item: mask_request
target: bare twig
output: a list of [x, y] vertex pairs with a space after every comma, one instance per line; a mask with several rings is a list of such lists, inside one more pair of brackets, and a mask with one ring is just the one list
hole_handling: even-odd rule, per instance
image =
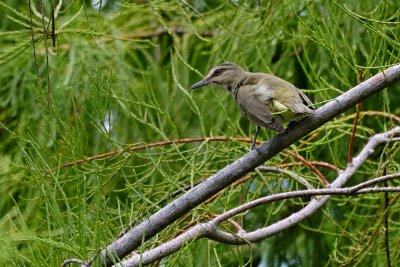
[[[314, 166], [319, 166], [324, 167], [333, 171], [338, 172], [340, 171], [340, 169], [334, 165], [330, 163], [321, 161], [308, 161]], [[303, 165], [303, 163], [301, 162], [290, 162], [292, 163], [288, 163], [280, 164], [279, 167], [282, 168], [287, 168], [293, 166]]]
[[[318, 137], [319, 136], [321, 132], [319, 131], [314, 131], [316, 132], [312, 133], [310, 137], [309, 137], [297, 147], [297, 149], [301, 149], [302, 147], [310, 142], [314, 139]], [[285, 161], [286, 162], [289, 158], [289, 156], [287, 156], [282, 160], [280, 165], [283, 165]]]
[[52, 7], [51, 9], [51, 31], [50, 35], [52, 40], [52, 45], [55, 50], [56, 47], [56, 36], [57, 36], [56, 32], [55, 11]]
[[[353, 157], [353, 153], [354, 141], [356, 136], [356, 132], [359, 120], [360, 113], [361, 107], [361, 103], [358, 103], [356, 106], [356, 115], [353, 122], [353, 126], [350, 138], [348, 149], [348, 163], [351, 163]], [[364, 70], [361, 70], [360, 68], [358, 78], [358, 82], [360, 82], [364, 81], [364, 74], [365, 74]]]
[[[161, 209], [143, 221], [123, 236], [111, 244], [101, 253], [103, 265], [112, 265], [111, 255], [118, 259], [122, 259], [141, 244], [161, 231], [171, 223], [195, 207], [245, 175], [290, 145], [356, 104], [378, 92], [400, 79], [400, 65], [395, 65], [354, 87], [318, 109], [315, 114], [307, 117], [292, 127], [290, 131], [279, 134], [265, 143], [224, 168]], [[399, 132], [400, 128], [397, 127], [391, 131], [376, 136], [370, 140], [366, 146], [366, 152], [354, 158], [352, 163], [343, 171], [331, 185], [332, 189], [341, 187], [354, 173], [372, 152], [376, 145], [387, 141], [390, 136]], [[328, 200], [328, 195], [317, 200], [313, 199], [304, 209], [277, 223], [271, 225], [263, 229], [260, 235], [265, 236], [275, 234], [299, 222], [317, 210]], [[176, 238], [186, 239], [181, 236]]]
[[148, 144], [140, 145], [133, 145], [121, 150], [116, 150], [101, 154], [74, 161], [64, 163], [59, 166], [60, 169], [84, 163], [95, 160], [106, 158], [113, 156], [122, 154], [128, 152], [136, 151], [150, 148], [155, 147], [170, 145], [189, 143], [198, 142], [223, 141], [230, 141], [251, 143], [252, 139], [248, 138], [222, 137], [200, 137], [196, 138], [187, 138], [171, 140], [157, 142]]
[[[385, 202], [385, 206], [384, 225], [385, 225], [384, 232], [384, 237], [385, 249], [386, 257], [387, 267], [391, 267], [390, 247], [389, 244], [389, 197], [387, 192], [385, 192], [384, 196]], [[383, 169], [383, 174], [386, 175], [387, 173], [387, 165], [385, 165]], [[387, 187], [388, 185], [387, 181], [384, 181], [384, 186]]]
[[32, 44], [33, 52], [35, 67], [36, 74], [38, 79], [40, 79], [39, 72], [38, 64], [37, 62], [36, 47], [34, 35], [34, 28], [32, 18], [32, 4], [31, 0], [28, 1], [29, 7], [29, 15], [30, 20], [31, 34]]
[[[361, 111], [359, 115], [360, 117], [367, 116], [371, 116], [376, 117], [378, 116], [387, 118], [391, 120], [395, 123], [400, 123], [400, 117], [390, 113], [381, 111], [373, 111], [369, 110], [371, 111]], [[358, 114], [354, 113], [347, 116], [338, 119], [338, 122], [345, 121], [356, 117], [357, 115]]]
[[308, 189], [314, 189], [314, 188], [309, 182], [299, 175], [293, 172], [277, 167], [271, 167], [261, 166], [256, 169], [259, 170], [263, 172], [272, 172], [283, 173], [288, 175], [294, 179], [298, 182], [302, 184]]
[[[151, 30], [143, 31], [139, 31], [122, 33], [118, 36], [112, 36], [105, 33], [100, 33], [101, 37], [95, 39], [95, 43], [99, 43], [112, 42], [116, 40], [126, 41], [139, 40], [144, 40], [165, 35], [169, 35], [169, 34], [173, 33], [180, 36], [188, 33], [189, 31], [183, 27], [169, 26], [169, 31], [163, 28], [156, 28]], [[58, 46], [58, 51], [65, 51], [71, 48], [71, 44], [63, 43]], [[204, 37], [210, 37], [214, 36], [214, 31], [203, 31], [199, 33], [199, 36]], [[62, 29], [65, 27], [61, 26], [56, 33], [57, 34], [61, 32], [67, 33], [70, 31]], [[74, 30], [74, 33], [79, 32], [84, 34], [88, 34], [90, 32], [84, 31]], [[38, 50], [38, 54], [45, 53], [45, 50]], [[48, 21], [48, 20], [45, 16], [45, 20]]]
[[190, 9], [196, 14], [204, 20], [204, 16], [195, 8], [188, 3], [184, 0], [180, 0], [180, 1], [183, 5], [188, 7]]
[[361, 104], [360, 103], [356, 105], [356, 116], [355, 116], [352, 130], [351, 134], [350, 139], [348, 150], [348, 162], [349, 164], [352, 160], [353, 156], [353, 150], [354, 142], [356, 134], [356, 131], [359, 119], [360, 109]]
[[308, 161], [296, 153], [290, 151], [286, 152], [293, 157], [300, 161], [310, 168], [318, 177], [321, 180], [322, 184], [327, 185], [329, 184], [329, 182], [325, 176], [312, 164]]
[[44, 35], [45, 49], [46, 53], [45, 54], [46, 62], [46, 66], [47, 74], [46, 72], [47, 86], [47, 97], [48, 105], [50, 105], [51, 100], [51, 96], [50, 77], [49, 56], [48, 41], [47, 43], [48, 35], [48, 27], [46, 27], [45, 22], [45, 14], [43, 0], [40, 0], [40, 6], [41, 12], [42, 24]]

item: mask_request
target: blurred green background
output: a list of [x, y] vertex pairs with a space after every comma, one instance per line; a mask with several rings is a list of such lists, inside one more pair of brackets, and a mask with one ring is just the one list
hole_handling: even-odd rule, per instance
[[[242, 118], [231, 96], [226, 92], [208, 87], [191, 92], [190, 85], [201, 79], [213, 65], [226, 61], [238, 63], [247, 70], [272, 73], [289, 81], [304, 90], [317, 107], [387, 67], [400, 61], [400, 1], [357, 1], [289, 1], [191, 0], [152, 1], [62, 1], [53, 23], [50, 10], [57, 10], [58, 1], [42, 0], [45, 17], [40, 15], [41, 1], [32, 0], [32, 13], [28, 1], [0, 0], [0, 233], [0, 266], [58, 266], [68, 258], [89, 259], [99, 247], [107, 247], [130, 222], [138, 223], [176, 197], [174, 193], [209, 176], [249, 151], [249, 143], [236, 141], [175, 144], [113, 154], [95, 161], [86, 158], [136, 145], [176, 139], [214, 136], [251, 138], [255, 126]], [[195, 241], [160, 263], [167, 266], [386, 266], [383, 218], [386, 213], [383, 194], [350, 197], [334, 197], [318, 212], [302, 223], [282, 233], [250, 246], [229, 246], [206, 240]], [[355, 112], [352, 108], [266, 163], [270, 166], [284, 166], [309, 180], [313, 185], [321, 187], [317, 175], [287, 152], [294, 152], [310, 161], [329, 163], [337, 168], [345, 168], [348, 158], [348, 148]], [[303, 188], [284, 174], [253, 173], [251, 180], [226, 189], [215, 199], [193, 210], [186, 220], [173, 225], [144, 245], [144, 249], [168, 240], [189, 223], [206, 219], [249, 200], [272, 193]], [[354, 145], [356, 155], [370, 136], [389, 129], [400, 122], [400, 84], [396, 84], [362, 103]], [[293, 199], [263, 206], [235, 218], [247, 230], [256, 229], [270, 224], [300, 209], [310, 199]], [[400, 172], [399, 145], [393, 144], [382, 149], [357, 172], [349, 183], [353, 184], [381, 175], [384, 168], [390, 173]], [[393, 266], [399, 265], [399, 194], [390, 196], [389, 241]], [[331, 181], [338, 173], [322, 166], [315, 165]], [[263, 129], [259, 140], [266, 140], [276, 133]], [[83, 160], [68, 167], [64, 163]]]

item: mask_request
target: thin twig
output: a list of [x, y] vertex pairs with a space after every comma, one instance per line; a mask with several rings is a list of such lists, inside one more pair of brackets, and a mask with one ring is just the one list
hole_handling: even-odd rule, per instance
[[[250, 138], [230, 137], [197, 137], [193, 138], [187, 138], [162, 141], [141, 145], [133, 145], [121, 150], [116, 150], [101, 154], [74, 161], [63, 163], [57, 168], [60, 169], [78, 165], [92, 161], [106, 158], [118, 155], [129, 152], [142, 150], [145, 149], [169, 145], [181, 144], [199, 142], [229, 142], [227, 141], [240, 142], [251, 143], [254, 141]], [[289, 154], [302, 162], [318, 175], [319, 175], [321, 179], [326, 179], [320, 171], [313, 166], [318, 165], [326, 167], [336, 171], [340, 170], [333, 165], [325, 162], [307, 161], [300, 156], [292, 152], [288, 152]], [[280, 165], [281, 168], [285, 168], [294, 165], [300, 165], [297, 161], [296, 163], [289, 163]], [[181, 189], [188, 189], [198, 184], [202, 182], [200, 181], [194, 184], [193, 186], [191, 184]], [[174, 192], [173, 195], [179, 194], [179, 192]], [[261, 141], [257, 141], [257, 144], [261, 144]], [[57, 171], [57, 169], [53, 169], [53, 171]]]
[[47, 74], [46, 72], [47, 86], [47, 96], [48, 106], [50, 106], [51, 100], [51, 96], [50, 77], [49, 56], [48, 41], [47, 43], [48, 35], [48, 27], [46, 27], [45, 22], [44, 7], [43, 0], [40, 0], [40, 4], [41, 12], [42, 23], [44, 35], [45, 49], [46, 53], [45, 54], [46, 62], [46, 66]]
[[[314, 166], [319, 166], [324, 167], [333, 171], [338, 172], [340, 171], [340, 169], [334, 165], [330, 163], [322, 161], [310, 161], [308, 162]], [[291, 162], [289, 163], [280, 164], [279, 167], [281, 168], [287, 168], [289, 167], [303, 165], [303, 163], [301, 162]]]
[[[389, 217], [389, 201], [388, 192], [385, 192], [384, 196], [385, 202], [385, 208], [384, 223], [385, 227], [384, 232], [385, 236], [384, 238], [386, 257], [387, 267], [391, 267], [390, 247], [389, 244], [389, 221], [388, 223]], [[387, 165], [385, 165], [383, 169], [383, 175], [386, 175], [387, 173]], [[387, 187], [388, 185], [387, 181], [384, 181], [384, 186]]]
[[[356, 115], [353, 121], [353, 126], [350, 138], [348, 149], [348, 163], [351, 163], [353, 156], [353, 152], [354, 142], [356, 135], [357, 126], [359, 121], [359, 117], [361, 108], [361, 103], [357, 103], [359, 104], [356, 104]], [[363, 81], [364, 79], [364, 71], [360, 69], [359, 71], [358, 80], [359, 83]]]
[[243, 177], [234, 182], [232, 185], [235, 186], [242, 184], [245, 182], [254, 178], [254, 175], [250, 174], [248, 175], [246, 175]]
[[361, 104], [359, 102], [356, 106], [356, 116], [355, 116], [352, 130], [349, 143], [348, 150], [348, 163], [351, 163], [353, 156], [353, 150], [354, 142], [356, 134], [356, 131], [359, 119], [360, 112], [360, 108]]
[[[171, 26], [169, 31], [163, 28], [157, 28], [152, 30], [122, 33], [118, 36], [114, 36], [108, 35], [104, 33], [99, 33], [100, 37], [94, 40], [95, 43], [101, 43], [112, 42], [116, 40], [124, 41], [141, 40], [152, 39], [150, 38], [157, 37], [167, 35], [173, 33], [180, 36], [189, 33], [188, 29], [181, 27]], [[58, 51], [65, 51], [71, 48], [71, 44], [64, 43], [58, 46]], [[198, 34], [202, 37], [213, 37], [215, 32], [210, 31], [203, 31]], [[90, 32], [84, 31], [74, 30], [73, 33], [82, 32], [80, 33], [86, 34]], [[68, 30], [62, 30], [62, 32], [67, 33], [71, 32]], [[46, 52], [44, 51], [38, 50], [38, 54]]]
[[298, 182], [304, 185], [306, 188], [311, 190], [315, 188], [305, 179], [299, 175], [295, 173], [278, 167], [273, 167], [261, 166], [256, 169], [259, 170], [263, 172], [274, 172], [286, 174], [293, 178], [294, 179]]
[[[191, 221], [176, 233], [174, 237], [181, 235], [186, 230], [192, 227], [198, 223], [208, 218], [205, 216], [201, 216], [195, 220]], [[185, 216], [185, 220], [181, 220], [176, 224], [178, 225], [182, 223], [191, 216]]]
[[55, 16], [55, 12], [52, 6], [51, 11], [51, 26], [52, 28], [50, 36], [51, 36], [52, 41], [52, 45], [55, 50], [56, 46], [56, 27]]
[[37, 64], [36, 48], [34, 36], [34, 29], [32, 17], [32, 5], [31, 0], [28, 1], [29, 7], [29, 12], [31, 32], [31, 36], [32, 42], [33, 52], [35, 68], [36, 74], [39, 81], [40, 78], [39, 73], [38, 62]]
[[230, 141], [251, 143], [253, 141], [248, 138], [222, 137], [197, 137], [195, 138], [187, 138], [162, 141], [141, 145], [133, 145], [121, 150], [116, 150], [101, 154], [74, 161], [64, 163], [59, 166], [59, 169], [81, 164], [84, 163], [95, 160], [106, 158], [113, 156], [122, 154], [128, 152], [136, 151], [150, 148], [163, 146], [170, 145], [190, 143], [199, 142], [222, 141]]
[[308, 144], [313, 140], [318, 137], [321, 133], [321, 131], [317, 131], [315, 132], [303, 142], [297, 147], [297, 149], [301, 149], [303, 147], [307, 144]]
[[[395, 115], [395, 114], [390, 113], [381, 111], [361, 111], [359, 115], [360, 117], [369, 116], [375, 117], [378, 116], [385, 117], [391, 120], [395, 123], [400, 123], [400, 117]], [[347, 116], [337, 119], [337, 123], [338, 122], [346, 121], [353, 118], [357, 116], [356, 112]]]
[[186, 6], [190, 9], [200, 17], [204, 20], [205, 19], [203, 15], [195, 8], [188, 3], [184, 0], [180, 0], [181, 3]]
[[[317, 131], [315, 132], [303, 142], [297, 147], [297, 149], [301, 149], [302, 147], [310, 142], [320, 135], [321, 132], [319, 131]], [[289, 155], [288, 155], [281, 161], [280, 166], [286, 164], [283, 162], [285, 162], [289, 159]]]
[[300, 161], [310, 168], [310, 170], [314, 172], [324, 185], [329, 185], [329, 182], [325, 176], [312, 164], [301, 156], [296, 153], [289, 151], [286, 152], [291, 155], [293, 157]]

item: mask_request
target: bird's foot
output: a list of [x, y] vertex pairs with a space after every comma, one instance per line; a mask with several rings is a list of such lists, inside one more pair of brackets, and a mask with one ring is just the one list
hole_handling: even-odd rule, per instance
[[289, 122], [287, 129], [293, 128], [297, 123], [299, 121], [293, 121]]
[[300, 121], [292, 121], [290, 122], [289, 122], [288, 126], [284, 131], [284, 132], [288, 132]]
[[251, 145], [250, 149], [253, 150], [256, 148], [256, 144], [254, 141]]

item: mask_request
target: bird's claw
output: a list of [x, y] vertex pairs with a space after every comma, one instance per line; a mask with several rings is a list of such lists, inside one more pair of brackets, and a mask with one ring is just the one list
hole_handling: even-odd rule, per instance
[[256, 148], [256, 144], [257, 143], [253, 142], [250, 148], [252, 149], [250, 150], [254, 150]]
[[289, 122], [287, 129], [293, 128], [297, 123], [297, 121], [293, 121]]

